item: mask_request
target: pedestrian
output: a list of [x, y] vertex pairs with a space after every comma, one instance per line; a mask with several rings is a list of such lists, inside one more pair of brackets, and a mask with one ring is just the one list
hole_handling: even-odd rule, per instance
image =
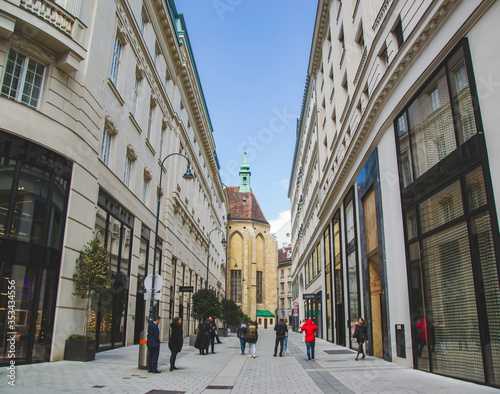
[[275, 346], [274, 351], [274, 355], [272, 356], [276, 357], [277, 355], [278, 343], [280, 346], [280, 358], [283, 354], [283, 351], [285, 335], [287, 330], [287, 325], [281, 320], [279, 320], [276, 324], [274, 328], [276, 332]]
[[[306, 341], [305, 336], [305, 332], [301, 329], [302, 335], [302, 342], [304, 343]], [[306, 322], [306, 319], [303, 319], [302, 324], [301, 328], [302, 327]]]
[[258, 338], [258, 327], [257, 322], [253, 321], [250, 321], [247, 331], [246, 336], [246, 340], [249, 345], [249, 357], [251, 357], [255, 358], [256, 356], [256, 345]]
[[[206, 331], [206, 327], [205, 322], [203, 322], [199, 325], [197, 337], [195, 341], [195, 348], [199, 349], [200, 356], [201, 355], [206, 355], [208, 352], [208, 334]], [[205, 350], [207, 350], [207, 353], [205, 353]]]
[[315, 331], [319, 329], [316, 324], [314, 324], [310, 318], [302, 325], [301, 329], [303, 333], [306, 344], [308, 359], [310, 361], [315, 359]]
[[170, 371], [178, 369], [175, 365], [176, 358], [178, 353], [182, 350], [183, 342], [183, 336], [182, 319], [179, 317], [175, 317], [173, 321], [170, 326], [171, 330], [170, 336], [168, 344], [171, 352], [170, 363]]
[[[427, 343], [428, 337], [427, 323], [425, 318], [421, 318], [419, 322], [416, 325], [417, 332], [418, 336], [418, 357], [422, 357], [423, 351]], [[459, 351], [460, 350], [462, 350], [462, 346], [460, 341]]]
[[157, 367], [158, 365], [158, 360], [159, 356], [160, 346], [159, 330], [158, 325], [160, 321], [160, 317], [156, 315], [155, 320], [149, 323], [147, 337], [148, 356], [147, 360], [148, 364], [148, 372], [153, 373], [160, 373]]
[[243, 356], [244, 354], [245, 349], [246, 345], [246, 341], [247, 327], [246, 321], [243, 321], [240, 326], [239, 326], [237, 331], [237, 335], [240, 340], [240, 344], [242, 353]]
[[216, 327], [214, 332], [215, 338], [217, 342], [215, 343], [220, 344], [222, 343], [219, 337], [218, 332], [218, 327], [217, 323], [213, 322], [215, 323], [215, 327]]
[[362, 359], [366, 358], [363, 348], [363, 343], [366, 341], [368, 344], [367, 335], [367, 327], [363, 318], [361, 316], [358, 320], [353, 337], [353, 339], [355, 338], [358, 344], [358, 349], [357, 354], [355, 360], [358, 361], [358, 357], [361, 352], [362, 354]]
[[[212, 354], [215, 354], [214, 350], [215, 338], [215, 333], [217, 329], [215, 322], [212, 317], [209, 317], [207, 320], [209, 327], [209, 343], [211, 346], [211, 350]], [[208, 352], [208, 345], [207, 347], [207, 354]]]
[[[285, 355], [287, 354], [287, 350], [288, 332], [288, 325], [287, 328], [285, 332], [285, 337], [283, 343], [283, 355]], [[286, 325], [287, 324], [287, 320], [285, 316], [283, 319], [283, 321]]]

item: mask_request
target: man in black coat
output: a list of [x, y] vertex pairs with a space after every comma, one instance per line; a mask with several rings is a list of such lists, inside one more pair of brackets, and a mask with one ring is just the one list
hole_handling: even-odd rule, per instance
[[160, 344], [159, 331], [158, 325], [160, 321], [160, 317], [156, 316], [154, 321], [149, 324], [148, 331], [147, 339], [148, 355], [148, 372], [153, 373], [160, 373], [157, 368], [160, 348]]
[[[209, 343], [211, 346], [211, 351], [213, 355], [215, 353], [214, 350], [215, 339], [217, 327], [215, 322], [212, 317], [209, 317], [208, 319], [208, 323], [210, 332]], [[208, 346], [207, 348], [207, 354], [208, 352]]]
[[277, 355], [278, 344], [280, 344], [280, 357], [282, 356], [284, 340], [287, 329], [287, 326], [283, 321], [279, 320], [275, 326], [274, 329], [276, 332], [276, 336], [274, 353], [274, 357], [278, 356]]

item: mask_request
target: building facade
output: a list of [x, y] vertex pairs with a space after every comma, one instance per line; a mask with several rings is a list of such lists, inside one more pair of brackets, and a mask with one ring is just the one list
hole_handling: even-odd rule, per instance
[[[163, 280], [160, 300], [153, 303], [153, 311], [165, 319], [160, 327], [162, 340], [168, 339], [168, 319], [178, 315], [183, 318], [185, 335], [194, 332], [194, 323], [190, 318], [190, 293], [179, 293], [178, 286], [204, 287], [210, 228], [226, 226], [226, 210], [212, 128], [183, 18], [171, 0], [123, 1], [47, 1], [1, 0], [0, 5], [0, 72], [2, 84], [0, 99], [0, 158], [1, 174], [0, 265], [2, 294], [13, 282], [16, 319], [16, 363], [27, 363], [63, 359], [65, 341], [72, 334], [90, 334], [95, 338], [97, 351], [138, 343], [150, 312], [150, 301], [145, 302], [144, 279], [150, 273], [160, 274]], [[112, 270], [112, 288], [92, 298], [88, 321], [85, 301], [73, 295], [75, 262], [86, 242], [96, 238], [102, 240], [110, 253]], [[211, 266], [210, 287], [224, 295], [224, 246], [210, 245]], [[7, 298], [0, 300], [0, 330], [3, 339], [8, 331]], [[4, 341], [0, 350], [0, 363], [7, 364], [7, 347]], [[186, 181], [182, 176], [188, 167], [196, 177]]]
[[289, 323], [292, 321], [292, 310], [293, 312], [292, 303], [292, 259], [291, 246], [284, 246], [278, 249], [278, 309], [276, 315], [278, 319], [286, 318]]
[[243, 163], [240, 168], [240, 186], [226, 187], [227, 193], [228, 210], [227, 251], [227, 278], [228, 294], [232, 300], [241, 306], [243, 313], [256, 320], [261, 327], [266, 328], [275, 324], [277, 305], [277, 273], [278, 251], [276, 240], [270, 233], [270, 225], [267, 221], [251, 188], [250, 183], [251, 174], [245, 152]]
[[320, 328], [319, 337], [352, 349], [351, 335], [358, 317], [363, 316], [369, 324], [368, 354], [422, 370], [496, 386], [500, 386], [500, 313], [499, 268], [500, 244], [497, 207], [499, 202], [500, 176], [492, 171], [499, 163], [500, 139], [497, 134], [499, 93], [495, 82], [499, 76], [500, 57], [483, 38], [495, 36], [495, 22], [500, 15], [500, 3], [493, 1], [407, 1], [385, 0], [363, 1], [319, 0], [302, 109], [297, 128], [297, 140], [289, 192], [292, 210], [293, 278], [294, 301], [300, 302], [300, 318], [313, 317]]

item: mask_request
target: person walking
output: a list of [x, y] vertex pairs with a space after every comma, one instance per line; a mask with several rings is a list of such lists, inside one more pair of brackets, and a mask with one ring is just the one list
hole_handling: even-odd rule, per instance
[[257, 358], [256, 357], [256, 345], [258, 338], [258, 326], [256, 322], [255, 321], [251, 321], [248, 327], [246, 336], [246, 340], [249, 345], [249, 357]]
[[[206, 330], [206, 326], [205, 322], [204, 322], [199, 325], [197, 337], [195, 341], [195, 348], [199, 349], [200, 356], [201, 355], [206, 355], [208, 352], [208, 334]], [[205, 350], [207, 350], [207, 353], [205, 353]]]
[[315, 359], [315, 331], [319, 329], [316, 324], [314, 324], [310, 318], [302, 325], [301, 329], [304, 334], [307, 349], [308, 361], [311, 361]]
[[[301, 329], [302, 337], [302, 342], [306, 342], [305, 336], [305, 332]], [[303, 326], [306, 322], [306, 319], [303, 319], [302, 324]]]
[[160, 317], [156, 316], [154, 320], [149, 324], [148, 329], [147, 338], [148, 356], [147, 360], [149, 373], [160, 373], [157, 367], [158, 365], [158, 360], [159, 356], [160, 346], [159, 330], [158, 325], [160, 321]]
[[240, 344], [242, 353], [243, 356], [245, 353], [246, 342], [247, 326], [246, 321], [243, 321], [240, 326], [239, 326], [237, 331], [237, 335], [240, 340]]
[[[287, 328], [285, 332], [285, 337], [283, 343], [283, 355], [285, 355], [287, 354], [287, 350], [288, 332], [288, 325]], [[283, 321], [286, 325], [287, 324], [287, 320], [285, 316], [283, 319]]]
[[363, 348], [363, 343], [366, 341], [368, 344], [367, 335], [367, 326], [363, 318], [361, 316], [358, 320], [353, 337], [353, 339], [355, 338], [358, 344], [358, 349], [357, 354], [355, 360], [358, 361], [359, 354], [362, 353], [362, 359], [366, 358]]
[[281, 320], [279, 320], [276, 324], [274, 328], [276, 332], [275, 346], [274, 351], [274, 355], [272, 356], [276, 357], [277, 355], [278, 343], [280, 346], [280, 352], [279, 356], [281, 357], [283, 355], [283, 351], [285, 335], [287, 330], [287, 325]]
[[171, 331], [169, 340], [168, 345], [171, 352], [170, 363], [170, 371], [176, 370], [175, 363], [177, 355], [182, 349], [183, 343], [183, 336], [182, 319], [179, 317], [175, 317], [173, 321], [170, 325]]

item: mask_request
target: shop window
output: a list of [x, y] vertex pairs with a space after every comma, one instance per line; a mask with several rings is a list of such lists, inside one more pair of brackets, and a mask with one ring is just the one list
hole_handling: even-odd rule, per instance
[[10, 49], [5, 70], [2, 88], [2, 95], [27, 105], [32, 108], [37, 109], [39, 106], [40, 96], [44, 79], [45, 69], [44, 65], [12, 49]]

